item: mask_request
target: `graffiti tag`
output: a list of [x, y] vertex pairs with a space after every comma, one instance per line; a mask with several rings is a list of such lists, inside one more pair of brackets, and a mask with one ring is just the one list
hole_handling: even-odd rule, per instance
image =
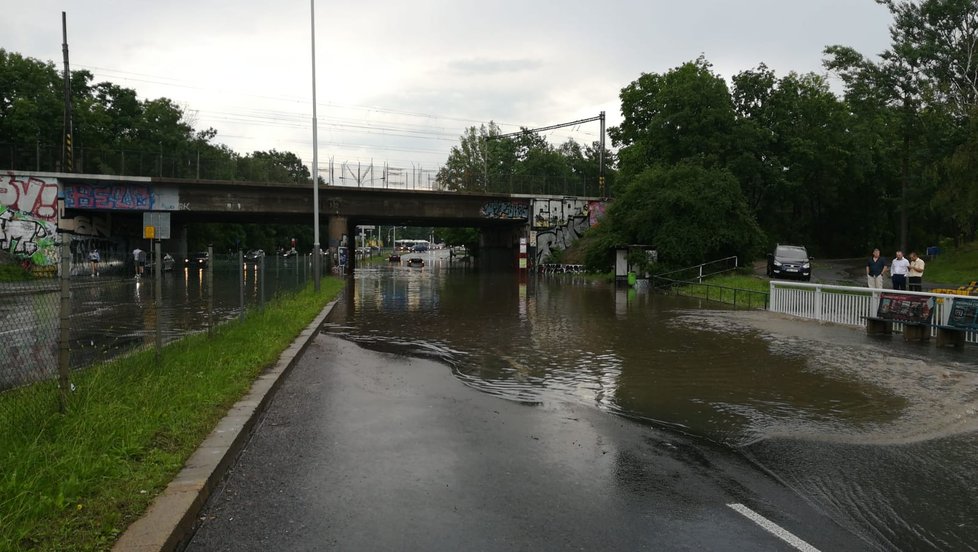
[[15, 257], [22, 260], [29, 260], [33, 265], [45, 266], [55, 264], [57, 260], [56, 235], [56, 227], [53, 223], [34, 218], [27, 214], [12, 210], [0, 205], [0, 248], [10, 253]]
[[110, 186], [98, 186], [65, 184], [64, 189], [64, 200], [65, 208], [76, 209], [142, 210], [152, 210], [154, 205], [153, 195], [148, 185], [129, 184]]
[[57, 202], [58, 188], [56, 183], [49, 183], [42, 179], [24, 175], [17, 176], [9, 171], [4, 177], [0, 177], [0, 204], [8, 207], [13, 210], [31, 214], [33, 217], [47, 221], [55, 221], [57, 217]]
[[528, 204], [524, 203], [498, 201], [491, 201], [483, 205], [480, 211], [483, 217], [495, 219], [528, 219]]

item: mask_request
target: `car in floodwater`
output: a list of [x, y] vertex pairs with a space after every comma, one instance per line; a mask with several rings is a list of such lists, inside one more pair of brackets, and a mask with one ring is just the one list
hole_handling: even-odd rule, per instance
[[388, 258], [388, 262], [395, 263], [395, 262], [399, 263], [401, 260], [401, 256], [396, 253], [392, 253]]
[[256, 249], [254, 250], [250, 250], [245, 253], [243, 257], [246, 262], [250, 262], [254, 263], [259, 262], [264, 255], [264, 251], [260, 249]]
[[807, 249], [803, 246], [784, 245], [778, 244], [773, 253], [768, 254], [767, 269], [767, 274], [770, 278], [795, 279], [810, 281], [811, 277], [811, 264], [812, 258], [808, 254]]
[[423, 259], [419, 257], [410, 257], [407, 262], [407, 266], [412, 267], [420, 267], [424, 268], [425, 264]]
[[206, 268], [209, 263], [209, 256], [207, 252], [195, 252], [190, 254], [184, 259], [184, 268], [199, 269]]

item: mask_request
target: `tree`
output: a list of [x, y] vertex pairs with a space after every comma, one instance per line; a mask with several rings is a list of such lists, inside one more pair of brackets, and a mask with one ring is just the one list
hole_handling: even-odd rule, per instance
[[702, 56], [664, 74], [644, 74], [623, 89], [620, 95], [624, 120], [620, 126], [608, 129], [614, 144], [619, 147], [619, 168], [623, 177], [635, 176], [654, 164], [671, 164], [681, 162], [695, 162], [708, 167], [722, 166], [729, 149], [734, 128], [734, 114], [732, 101], [724, 79], [712, 71], [712, 66]]
[[671, 266], [687, 266], [731, 255], [738, 255], [748, 258], [759, 252], [765, 236], [749, 211], [736, 179], [725, 169], [703, 167], [695, 163], [685, 162], [670, 166], [658, 165], [647, 169], [629, 181], [609, 209], [600, 227], [602, 239], [594, 240], [594, 247], [605, 249], [613, 242], [656, 245], [661, 261]]
[[936, 193], [934, 183], [925, 182], [925, 175], [941, 174], [938, 167], [953, 150], [953, 144], [948, 141], [948, 115], [959, 122], [969, 116], [978, 96], [978, 6], [971, 0], [875, 0], [889, 9], [895, 20], [891, 28], [891, 46], [880, 55], [881, 62], [872, 62], [850, 47], [832, 46], [826, 48], [825, 66], [839, 75], [845, 84], [847, 101], [862, 112], [874, 106], [881, 112], [890, 112], [877, 120], [895, 122], [898, 145], [895, 152], [899, 167], [900, 248], [906, 248], [910, 238], [909, 211], [914, 204], [917, 221], [928, 217], [929, 212], [920, 210], [921, 197]]

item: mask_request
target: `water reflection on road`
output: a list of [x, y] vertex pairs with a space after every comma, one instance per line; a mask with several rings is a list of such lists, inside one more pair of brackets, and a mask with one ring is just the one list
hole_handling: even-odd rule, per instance
[[740, 451], [803, 496], [809, 497], [843, 525], [888, 549], [974, 549], [978, 536], [976, 490], [978, 486], [978, 367], [974, 347], [960, 351], [868, 338], [861, 330], [779, 318], [764, 312], [735, 312], [686, 298], [636, 293], [582, 280], [530, 279], [522, 284], [514, 274], [480, 274], [433, 259], [426, 268], [388, 267], [359, 270], [346, 298], [330, 318], [329, 330], [375, 350], [434, 358], [446, 362], [462, 381], [485, 392], [527, 403], [571, 401], [691, 434]]

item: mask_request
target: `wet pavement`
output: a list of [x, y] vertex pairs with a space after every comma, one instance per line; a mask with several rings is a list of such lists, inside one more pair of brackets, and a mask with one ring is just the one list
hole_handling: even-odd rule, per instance
[[213, 501], [193, 546], [195, 550], [260, 549], [259, 543], [284, 549], [455, 549], [461, 542], [474, 549], [586, 548], [791, 549], [727, 504], [743, 503], [820, 550], [974, 550], [978, 541], [978, 499], [978, 357], [973, 346], [961, 351], [867, 337], [861, 329], [794, 320], [760, 312], [733, 311], [693, 299], [637, 293], [569, 277], [518, 280], [516, 276], [481, 274], [431, 258], [424, 269], [393, 267], [362, 269], [329, 319], [326, 332], [289, 378], [224, 490]]
[[820, 550], [858, 550], [871, 548], [731, 452], [573, 403], [523, 404], [482, 393], [451, 377], [447, 365], [372, 352], [340, 338], [320, 335], [293, 371], [226, 484], [205, 512], [202, 524], [188, 550], [793, 550], [789, 545], [728, 505], [741, 503]]

